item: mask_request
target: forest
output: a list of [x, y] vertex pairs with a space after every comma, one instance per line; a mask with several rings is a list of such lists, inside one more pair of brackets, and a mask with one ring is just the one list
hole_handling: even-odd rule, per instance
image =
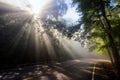
[[[71, 40], [79, 42], [82, 47], [85, 48], [89, 49], [90, 52], [94, 51], [98, 52], [95, 54], [105, 55], [103, 54], [108, 54], [110, 64], [104, 62], [99, 64], [104, 64], [104, 68], [108, 71], [103, 73], [108, 73], [107, 76], [110, 76], [114, 74], [114, 79], [107, 77], [109, 78], [103, 79], [104, 78], [100, 79], [101, 80], [119, 80], [120, 76], [120, 0], [71, 0], [71, 4], [69, 4], [73, 7], [76, 6], [76, 13], [80, 14], [79, 15], [79, 18], [76, 23], [72, 23], [69, 25], [66, 24], [70, 22], [67, 22], [63, 17], [69, 8], [67, 2], [69, 0], [49, 0], [45, 0], [46, 4], [42, 7], [39, 13], [35, 13], [34, 8], [33, 8], [31, 3], [29, 3], [29, 0], [25, 1], [21, 0], [22, 6], [23, 7], [14, 6], [5, 2], [4, 0], [0, 0], [0, 79], [2, 78], [1, 75], [2, 71], [6, 69], [15, 68], [19, 66], [26, 66], [40, 64], [45, 64], [53, 65], [59, 62], [59, 63], [67, 65], [66, 61], [76, 60], [77, 59], [82, 60], [82, 57], [72, 51], [72, 48], [69, 46], [70, 42], [68, 45], [68, 40]], [[82, 79], [78, 77], [77, 79], [74, 77], [76, 79], [55, 79], [58, 80], [76, 80]], [[33, 79], [22, 79], [25, 80], [35, 80]], [[48, 79], [39, 79], [42, 80], [48, 80]], [[73, 76], [70, 74], [68, 74], [68, 76]], [[4, 80], [10, 80], [8, 79], [1, 79]], [[91, 80], [89, 79], [83, 79], [86, 80]], [[42, 2], [39, 4], [42, 5]], [[98, 78], [96, 77], [97, 80], [99, 80]], [[72, 55], [74, 55], [74, 59]], [[94, 72], [94, 68], [93, 66], [93, 70]], [[112, 66], [112, 70], [108, 70], [111, 69]], [[53, 80], [54, 79], [50, 79], [49, 80]], [[99, 73], [99, 70], [98, 72], [95, 73]], [[70, 65], [69, 62], [68, 65]], [[60, 64], [59, 67], [61, 67]], [[62, 72], [65, 73], [65, 71]]]

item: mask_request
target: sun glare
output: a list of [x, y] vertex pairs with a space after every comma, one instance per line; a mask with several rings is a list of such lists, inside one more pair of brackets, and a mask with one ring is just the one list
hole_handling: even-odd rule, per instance
[[35, 13], [33, 14], [38, 14], [45, 4], [46, 4], [47, 0], [42, 1], [44, 0], [28, 0], [30, 4], [32, 9], [31, 12]]
[[51, 1], [52, 0], [0, 0], [0, 2], [8, 3], [9, 4], [14, 5], [22, 9], [22, 10], [26, 10], [30, 12], [30, 13], [37, 14], [41, 13], [41, 11], [47, 3]]
[[34, 13], [32, 14], [37, 14], [41, 13], [41, 11], [45, 5], [45, 4], [49, 3], [47, 2], [51, 0], [28, 0], [29, 7], [28, 5], [29, 8], [30, 6], [29, 12]]

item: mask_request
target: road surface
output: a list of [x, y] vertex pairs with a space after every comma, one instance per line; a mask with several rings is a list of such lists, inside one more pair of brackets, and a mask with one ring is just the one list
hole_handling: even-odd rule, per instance
[[88, 60], [73, 60], [67, 61], [60, 63], [53, 64], [35, 65], [20, 67], [13, 69], [8, 70], [4, 70], [0, 71], [0, 80], [108, 80], [108, 76], [109, 77], [105, 72], [102, 66], [100, 65], [102, 64], [98, 64], [97, 60], [93, 60], [92, 59]]

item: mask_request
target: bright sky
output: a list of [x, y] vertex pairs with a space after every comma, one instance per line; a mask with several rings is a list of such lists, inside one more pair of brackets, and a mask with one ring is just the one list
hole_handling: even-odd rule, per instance
[[71, 6], [72, 2], [71, 0], [65, 0], [65, 2], [66, 2], [68, 6], [68, 10], [66, 14], [65, 16], [64, 14], [63, 18], [67, 20], [67, 22], [71, 22], [72, 23], [76, 22], [79, 18], [79, 16], [77, 12], [76, 11], [76, 6], [73, 7]]
[[[40, 11], [38, 10], [42, 9], [42, 7], [50, 1], [52, 0], [0, 0], [0, 2], [4, 2], [7, 3], [20, 7], [22, 9], [26, 9], [31, 11], [32, 8], [32, 13], [39, 13]], [[76, 14], [75, 7], [71, 7], [71, 2], [72, 4], [71, 0], [65, 0], [65, 1], [68, 5], [68, 10], [66, 14], [66, 15], [63, 16], [64, 19], [66, 19], [66, 21], [72, 23], [78, 20], [79, 17], [78, 14], [77, 12]]]

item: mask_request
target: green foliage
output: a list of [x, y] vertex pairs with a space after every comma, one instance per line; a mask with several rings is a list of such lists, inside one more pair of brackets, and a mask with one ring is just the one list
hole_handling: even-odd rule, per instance
[[[92, 44], [92, 46], [91, 44], [92, 49], [96, 49], [98, 51], [100, 50], [105, 51], [106, 48], [105, 45], [108, 45], [109, 41], [107, 37], [106, 32], [108, 30], [108, 26], [105, 25], [107, 25], [105, 21], [104, 16], [107, 16], [108, 20], [109, 19], [112, 26], [112, 34], [116, 40], [117, 40], [117, 39], [119, 36], [119, 19], [120, 19], [117, 15], [117, 17], [115, 17], [116, 15], [114, 14], [115, 10], [113, 13], [113, 6], [111, 4], [113, 3], [109, 3], [112, 1], [110, 0], [73, 0], [73, 4], [77, 4], [78, 5], [77, 10], [78, 12], [82, 12], [82, 17], [80, 21], [79, 20], [80, 24], [84, 24], [84, 32], [82, 32], [82, 35], [86, 38], [81, 38], [83, 39], [87, 39], [91, 42], [88, 43], [89, 46], [91, 45], [89, 43], [95, 43], [94, 44], [94, 45]], [[107, 42], [104, 41], [106, 38]], [[89, 33], [89, 38], [88, 36]], [[92, 47], [94, 46], [95, 46], [96, 47]]]
[[[78, 12], [82, 13], [82, 16], [79, 22], [80, 24], [84, 25], [83, 30], [83, 32], [81, 34], [83, 38], [80, 37], [79, 39], [85, 43], [86, 43], [85, 46], [87, 45], [90, 49], [91, 50], [96, 50], [100, 53], [102, 53], [108, 51], [109, 55], [111, 59], [111, 61], [114, 61], [116, 67], [120, 69], [119, 67], [120, 63], [120, 53], [119, 55], [120, 49], [120, 18], [120, 9], [119, 4], [120, 4], [119, 0], [115, 0], [112, 2], [113, 0], [73, 0], [73, 4], [77, 4], [78, 6], [77, 8]], [[87, 39], [87, 44], [86, 42]]]

